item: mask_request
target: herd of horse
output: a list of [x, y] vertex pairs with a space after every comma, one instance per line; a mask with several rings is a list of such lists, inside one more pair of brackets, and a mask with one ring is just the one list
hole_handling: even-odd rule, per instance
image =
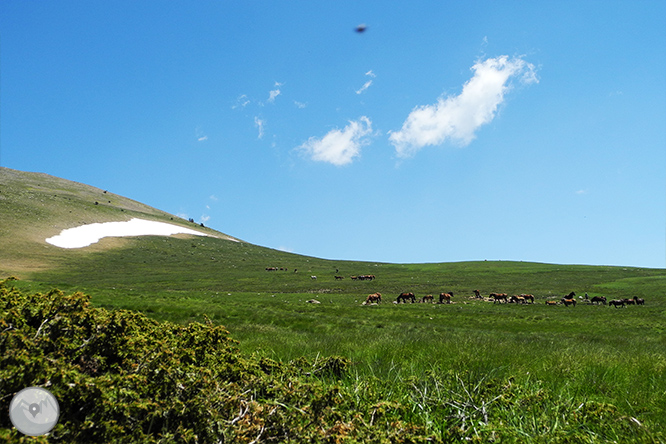
[[[484, 298], [478, 290], [473, 290], [475, 298], [500, 303], [534, 304], [535, 300], [533, 294], [525, 294], [508, 296], [506, 293], [490, 293], [488, 298]], [[636, 297], [607, 301], [606, 296], [596, 296], [589, 298], [586, 294], [584, 299], [580, 298], [588, 304], [599, 305], [605, 305], [617, 307], [624, 307], [627, 305], [645, 305], [645, 299]], [[395, 304], [406, 303], [434, 303], [434, 297], [430, 293], [418, 300], [413, 292], [402, 292], [393, 303]], [[575, 307], [577, 303], [575, 292], [572, 292], [558, 300], [548, 300], [544, 303], [549, 306], [564, 305], [567, 307], [571, 305]], [[362, 305], [377, 304], [382, 301], [382, 296], [380, 292], [369, 294]], [[439, 295], [439, 304], [451, 304], [451, 299], [454, 295], [453, 292], [444, 292]]]
[[[523, 294], [510, 296], [506, 293], [490, 293], [487, 298], [483, 297], [479, 290], [473, 290], [475, 298], [498, 303], [535, 304], [535, 297], [531, 294]], [[590, 299], [586, 293], [584, 298], [578, 297], [587, 304], [598, 305], [606, 305], [616, 307], [625, 307], [628, 305], [645, 305], [645, 300], [636, 296], [632, 298], [616, 299], [610, 301], [604, 296], [595, 296]], [[431, 294], [426, 295], [418, 300], [414, 292], [404, 292], [399, 294], [393, 304], [408, 303], [434, 303], [436, 298]], [[562, 305], [575, 307], [577, 303], [576, 295], [573, 291], [559, 300], [546, 300], [545, 304], [551, 306]], [[363, 304], [377, 304], [383, 301], [381, 293], [377, 292], [368, 295]], [[451, 300], [454, 296], [453, 292], [442, 292], [439, 296], [438, 304], [452, 304]], [[376, 279], [376, 275], [354, 275], [349, 277], [353, 280], [367, 280], [371, 281]], [[266, 267], [266, 271], [289, 271], [284, 267]], [[341, 280], [345, 277], [336, 274], [340, 270], [336, 270], [335, 280]], [[312, 275], [311, 279], [316, 280], [317, 276]], [[294, 273], [297, 273], [297, 269], [293, 269]]]

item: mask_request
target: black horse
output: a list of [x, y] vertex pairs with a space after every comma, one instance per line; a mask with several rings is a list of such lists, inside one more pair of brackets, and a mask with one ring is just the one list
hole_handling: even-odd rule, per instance
[[413, 303], [414, 303], [416, 299], [414, 293], [410, 292], [409, 293], [405, 292], [403, 293], [402, 293], [398, 296], [397, 301], [399, 303], [403, 302], [406, 303], [408, 299]]

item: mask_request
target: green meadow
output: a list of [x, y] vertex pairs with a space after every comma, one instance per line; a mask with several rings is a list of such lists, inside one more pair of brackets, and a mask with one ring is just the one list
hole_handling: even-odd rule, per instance
[[[15, 292], [6, 291], [3, 316], [9, 316], [12, 296], [34, 294], [37, 302], [56, 287], [65, 295], [84, 293], [98, 313], [140, 313], [164, 326], [206, 325], [211, 328], [223, 326], [237, 343], [238, 356], [252, 363], [276, 363], [275, 384], [308, 384], [300, 407], [262, 391], [252, 399], [265, 407], [262, 425], [247, 425], [255, 435], [232, 430], [244, 421], [222, 417], [227, 442], [393, 442], [666, 442], [666, 270], [625, 267], [566, 265], [519, 262], [475, 262], [424, 264], [396, 264], [318, 259], [214, 237], [147, 237], [104, 240], [89, 249], [64, 250], [34, 241], [4, 243], [15, 250], [1, 253], [15, 268], [3, 266], [1, 279], [15, 274], [19, 279], [10, 283]], [[620, 308], [590, 304], [579, 298], [575, 307], [545, 305], [545, 300], [559, 300], [571, 291], [610, 299], [645, 298], [645, 305]], [[452, 291], [452, 304], [393, 304], [400, 292], [414, 292], [417, 298]], [[502, 304], [474, 298], [473, 289], [487, 297], [491, 292], [535, 295], [535, 304]], [[268, 401], [289, 413], [281, 420], [303, 431], [289, 433], [269, 424]], [[317, 410], [324, 398], [311, 398], [319, 389], [337, 393], [324, 404], [331, 415], [311, 420], [295, 419]], [[186, 434], [151, 434], [155, 442], [202, 442]], [[68, 214], [55, 196], [37, 209], [51, 215], [53, 206], [65, 221]], [[75, 202], [92, 214], [118, 212], [111, 206], [87, 205], [80, 199]], [[362, 305], [369, 293], [381, 292], [383, 301], [376, 305]], [[351, 280], [352, 275], [375, 274], [375, 280]], [[14, 199], [3, 200], [4, 210], [19, 205]], [[22, 254], [40, 259], [33, 268]], [[47, 196], [33, 186], [22, 192]], [[168, 215], [153, 213], [150, 218], [167, 220]], [[39, 337], [35, 325], [26, 338]], [[136, 216], [148, 213], [125, 207]], [[17, 437], [4, 429], [0, 437]], [[334, 369], [319, 375], [318, 368]], [[285, 270], [266, 271], [267, 266]]]

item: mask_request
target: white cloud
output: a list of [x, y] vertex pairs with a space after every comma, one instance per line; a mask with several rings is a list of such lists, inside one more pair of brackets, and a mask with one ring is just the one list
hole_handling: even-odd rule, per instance
[[356, 94], [360, 94], [359, 95], [369, 88], [372, 84], [372, 80], [368, 80], [358, 91], [357, 89]]
[[203, 214], [200, 219], [201, 221], [201, 223], [205, 223], [209, 221], [210, 220], [210, 216]]
[[358, 121], [349, 121], [349, 124], [343, 129], [334, 129], [327, 133], [324, 137], [320, 139], [313, 137], [297, 148], [310, 155], [312, 160], [327, 162], [337, 166], [345, 165], [351, 162], [356, 157], [360, 155], [361, 146], [367, 144], [366, 136], [370, 135], [372, 132], [370, 119], [363, 115]]
[[269, 93], [269, 97], [268, 102], [273, 104], [276, 98], [276, 97], [280, 95], [282, 90], [278, 89], [284, 84], [275, 81], [275, 85], [276, 89], [270, 91]]
[[269, 97], [268, 101], [269, 103], [273, 103], [275, 100], [275, 98], [281, 94], [281, 91], [278, 89], [274, 90], [271, 90], [269, 93]]
[[297, 108], [302, 109], [306, 108], [307, 104], [302, 102], [294, 101], [294, 103]]
[[254, 121], [255, 125], [258, 129], [258, 139], [262, 139], [264, 135], [264, 130], [265, 120], [259, 118], [255, 116]]
[[[361, 94], [371, 86], [373, 82], [373, 80], [368, 80], [360, 89], [355, 91], [357, 93], [356, 94], [360, 95]], [[370, 70], [364, 74], [367, 76], [369, 76], [373, 78], [376, 78], [376, 76], [372, 70]]]
[[197, 127], [196, 129], [195, 127], [195, 134], [198, 142], [202, 142], [208, 140], [208, 138], [203, 131], [201, 127]]
[[247, 96], [248, 95], [242, 94], [237, 98], [236, 103], [236, 104], [232, 106], [232, 109], [243, 108], [249, 104], [251, 103]]
[[450, 140], [464, 146], [468, 145], [475, 137], [477, 129], [493, 120], [499, 106], [503, 103], [505, 94], [511, 87], [511, 78], [518, 78], [523, 84], [538, 83], [536, 68], [519, 57], [500, 56], [475, 63], [471, 69], [475, 75], [464, 84], [462, 91], [458, 96], [440, 97], [434, 105], [416, 106], [408, 116], [399, 132], [390, 132], [389, 140], [394, 146], [399, 157], [408, 157], [413, 155], [426, 145], [436, 146]]

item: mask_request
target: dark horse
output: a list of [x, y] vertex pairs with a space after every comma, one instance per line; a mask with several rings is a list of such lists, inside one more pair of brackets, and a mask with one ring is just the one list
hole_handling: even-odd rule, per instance
[[493, 299], [494, 299], [494, 303], [503, 300], [505, 303], [508, 302], [508, 295], [505, 293], [499, 293], [501, 294], [496, 293], [492, 293], [488, 296]]
[[453, 292], [448, 292], [446, 293], [441, 293], [439, 297], [439, 302], [440, 304], [444, 302], [446, 299], [446, 303], [449, 304], [451, 303], [451, 297], [453, 297]]
[[397, 301], [398, 303], [402, 302], [406, 303], [408, 299], [413, 303], [416, 301], [414, 293], [408, 292], [410, 293], [405, 292], [403, 293], [402, 293], [398, 296]]
[[623, 300], [618, 299], [616, 300], [611, 300], [608, 304], [610, 308], [611, 305], [616, 307], [615, 308], [619, 307], [617, 306], [625, 307], [625, 301]]

